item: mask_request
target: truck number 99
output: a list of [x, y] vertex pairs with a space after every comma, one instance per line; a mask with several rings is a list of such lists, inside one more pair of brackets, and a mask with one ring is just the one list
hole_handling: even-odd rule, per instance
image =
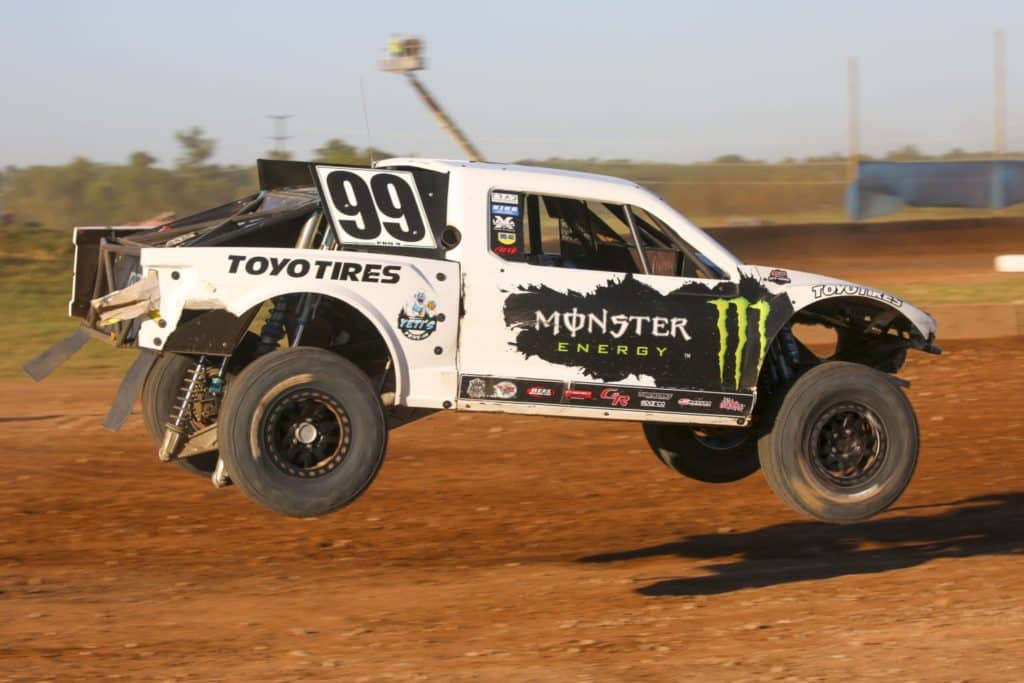
[[318, 176], [330, 201], [333, 216], [344, 242], [368, 245], [434, 247], [433, 237], [428, 229], [415, 186], [406, 173], [386, 172], [358, 169], [344, 169], [318, 167]]

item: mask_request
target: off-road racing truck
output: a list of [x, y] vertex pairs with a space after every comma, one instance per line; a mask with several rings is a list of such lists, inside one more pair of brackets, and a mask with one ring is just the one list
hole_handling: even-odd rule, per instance
[[[639, 422], [656, 457], [679, 474], [706, 482], [733, 482], [762, 469], [771, 487], [789, 506], [821, 520], [842, 523], [866, 519], [888, 507], [908, 485], [918, 457], [918, 423], [896, 374], [909, 347], [937, 354], [933, 318], [883, 291], [802, 272], [746, 265], [651, 192], [625, 179], [513, 165], [408, 158], [383, 161], [370, 168], [273, 161], [259, 161], [260, 191], [250, 197], [154, 228], [78, 228], [71, 314], [83, 320], [79, 331], [25, 366], [38, 379], [93, 336], [142, 351], [123, 382], [106, 425], [120, 427], [141, 389], [143, 418], [162, 458], [212, 478], [217, 486], [233, 482], [251, 499], [286, 516], [321, 516], [352, 502], [372, 481], [384, 459], [389, 430], [438, 410], [482, 411]], [[820, 325], [835, 331], [835, 348], [816, 353], [796, 337], [796, 325]]]

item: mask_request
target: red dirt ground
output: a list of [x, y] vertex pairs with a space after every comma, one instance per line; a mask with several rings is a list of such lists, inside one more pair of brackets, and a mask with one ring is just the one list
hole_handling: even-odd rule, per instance
[[22, 380], [0, 386], [0, 680], [545, 680], [1024, 680], [1024, 476], [1021, 465], [1024, 340], [953, 342], [943, 357], [913, 354], [906, 371], [924, 442], [917, 476], [895, 509], [867, 523], [842, 528], [817, 524], [783, 508], [759, 475], [725, 487], [700, 484], [676, 476], [653, 458], [636, 425], [503, 416], [440, 414], [394, 432], [387, 462], [373, 487], [353, 505], [327, 518], [303, 521], [278, 517], [251, 504], [234, 489], [214, 490], [208, 483], [158, 462], [136, 415], [118, 436], [98, 428], [115, 383], [56, 380], [38, 387]]

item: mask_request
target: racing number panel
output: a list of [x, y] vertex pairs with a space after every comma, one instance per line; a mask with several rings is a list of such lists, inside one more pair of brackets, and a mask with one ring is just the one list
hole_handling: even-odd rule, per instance
[[362, 168], [316, 165], [314, 174], [325, 206], [340, 244], [349, 247], [428, 250], [437, 249], [435, 233], [424, 205], [419, 186], [412, 172], [392, 169], [382, 170]]

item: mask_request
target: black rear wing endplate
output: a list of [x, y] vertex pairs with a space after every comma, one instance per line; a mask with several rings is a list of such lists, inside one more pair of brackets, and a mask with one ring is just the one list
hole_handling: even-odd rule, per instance
[[[117, 235], [127, 236], [129, 231], [111, 228], [107, 229], [75, 229], [75, 265], [72, 297], [69, 306], [69, 314], [82, 320], [83, 326], [105, 340], [118, 347], [133, 346], [139, 323], [136, 319], [120, 322], [99, 327], [99, 314], [91, 304], [92, 300], [99, 298], [133, 284], [141, 275], [140, 259], [141, 246], [118, 243]], [[139, 229], [128, 229], [133, 232]]]

